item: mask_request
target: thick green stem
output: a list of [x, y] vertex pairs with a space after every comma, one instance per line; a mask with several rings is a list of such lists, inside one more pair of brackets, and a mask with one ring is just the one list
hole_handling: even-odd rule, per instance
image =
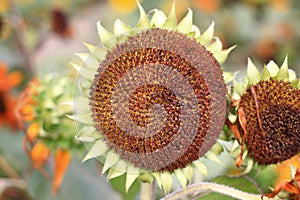
[[154, 200], [154, 190], [155, 188], [154, 181], [151, 183], [142, 183], [141, 186], [141, 198], [139, 199], [144, 200]]
[[[176, 191], [168, 195], [163, 199], [166, 200], [174, 200], [181, 199], [187, 196], [187, 195], [191, 195], [198, 192], [210, 191], [215, 192], [229, 196], [237, 199], [244, 200], [262, 200], [261, 195], [253, 194], [241, 191], [228, 186], [223, 185], [214, 183], [205, 182], [201, 182], [201, 183], [194, 184], [182, 189]], [[269, 199], [265, 197], [264, 199]], [[273, 200], [277, 199], [279, 198], [273, 198], [275, 199]]]

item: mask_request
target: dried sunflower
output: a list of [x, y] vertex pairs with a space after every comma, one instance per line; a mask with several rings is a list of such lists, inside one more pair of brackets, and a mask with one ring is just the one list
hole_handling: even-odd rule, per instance
[[126, 191], [137, 178], [143, 175], [156, 179], [159, 186], [168, 194], [172, 185], [172, 173], [176, 176], [183, 187], [193, 178], [193, 167], [199, 169], [202, 173], [206, 173], [207, 169], [199, 159], [205, 155], [214, 160], [218, 159], [211, 149], [223, 128], [226, 112], [226, 94], [225, 85], [220, 64], [226, 60], [227, 56], [234, 47], [222, 51], [222, 44], [218, 38], [213, 36], [214, 28], [214, 22], [202, 35], [197, 26], [193, 25], [191, 9], [182, 21], [177, 24], [174, 3], [168, 17], [161, 11], [156, 9], [149, 13], [153, 15], [150, 20], [139, 3], [140, 18], [135, 28], [129, 26], [119, 20], [114, 21], [114, 34], [108, 31], [98, 21], [97, 25], [101, 46], [86, 44], [91, 53], [77, 55], [83, 60], [82, 66], [73, 64], [81, 76], [78, 82], [80, 95], [74, 99], [74, 115], [70, 117], [79, 122], [78, 139], [92, 144], [84, 160], [92, 158], [97, 158], [104, 162], [103, 173], [108, 171], [108, 180], [126, 173]]
[[[263, 165], [268, 164], [274, 164], [289, 159], [300, 152], [300, 83], [296, 76], [295, 72], [288, 68], [287, 57], [280, 68], [271, 60], [263, 69], [261, 74], [249, 58], [247, 71], [248, 77], [243, 84], [234, 81], [233, 100], [238, 101], [237, 105], [234, 109], [235, 113], [229, 115], [229, 120], [233, 123], [237, 123], [237, 117], [242, 134], [240, 135], [237, 127], [232, 126], [232, 129], [238, 139], [237, 141], [242, 145], [242, 152], [243, 154], [244, 144], [246, 145], [249, 157], [259, 164]], [[242, 154], [240, 154], [237, 161], [237, 165], [241, 165], [242, 161]]]

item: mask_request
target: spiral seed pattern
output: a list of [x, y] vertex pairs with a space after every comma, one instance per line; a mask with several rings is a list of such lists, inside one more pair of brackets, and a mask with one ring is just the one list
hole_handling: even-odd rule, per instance
[[152, 29], [129, 37], [123, 43], [118, 45], [108, 52], [105, 60], [100, 65], [92, 85], [90, 96], [90, 104], [95, 127], [99, 132], [105, 135], [106, 143], [125, 160], [138, 167], [154, 171], [172, 171], [178, 168], [183, 168], [206, 153], [215, 142], [224, 124], [226, 109], [225, 86], [219, 64], [209, 51], [194, 40], [178, 32], [159, 29]]

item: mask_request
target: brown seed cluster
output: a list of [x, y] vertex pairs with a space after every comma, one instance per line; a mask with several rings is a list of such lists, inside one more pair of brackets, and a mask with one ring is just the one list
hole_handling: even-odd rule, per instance
[[[300, 90], [298, 89], [292, 88], [289, 82], [278, 81], [273, 79], [266, 81], [262, 81], [253, 87], [257, 98], [257, 103], [255, 103], [255, 99], [253, 93], [249, 88], [245, 94], [241, 97], [240, 105], [243, 109], [246, 117], [246, 124], [247, 134], [245, 138], [245, 142], [247, 145], [250, 152], [250, 157], [251, 157], [260, 164], [273, 164], [290, 158], [300, 152]], [[257, 111], [257, 105], [259, 109]], [[259, 123], [261, 123], [261, 128], [259, 124]]]
[[[128, 37], [124, 43], [118, 45], [106, 54], [106, 58], [99, 67], [91, 88], [90, 103], [95, 129], [105, 135], [105, 139], [108, 145], [125, 160], [137, 167], [153, 171], [172, 171], [178, 168], [183, 168], [206, 153], [215, 142], [224, 124], [226, 109], [225, 86], [219, 64], [212, 55], [203, 46], [179, 32], [160, 29], [153, 29]], [[189, 111], [192, 113], [184, 113], [182, 104], [189, 105], [191, 102], [190, 97], [181, 96], [184, 92], [180, 84], [176, 91], [168, 87], [168, 83], [162, 84], [149, 80], [148, 76], [132, 72], [139, 67], [150, 71], [155, 69], [159, 80], [164, 78], [166, 68], [172, 68], [186, 80], [186, 84], [190, 85], [196, 98], [196, 109]], [[139, 129], [147, 127], [150, 133], [140, 133], [134, 134], [119, 127], [117, 121], [126, 121], [129, 117]], [[128, 97], [130, 102], [120, 102], [116, 106], [112, 96], [121, 91]], [[157, 127], [157, 123], [151, 123], [157, 117], [156, 113], [164, 113], [161, 126]], [[193, 133], [189, 128], [183, 129], [194, 123], [197, 131]], [[123, 112], [128, 106], [129, 116], [122, 116]], [[126, 74], [130, 74], [125, 82], [120, 81]], [[183, 124], [182, 115], [185, 114], [187, 125]], [[136, 86], [134, 92], [127, 91], [131, 86]], [[189, 116], [197, 116], [196, 124], [194, 119]], [[150, 84], [140, 84], [144, 80]]]

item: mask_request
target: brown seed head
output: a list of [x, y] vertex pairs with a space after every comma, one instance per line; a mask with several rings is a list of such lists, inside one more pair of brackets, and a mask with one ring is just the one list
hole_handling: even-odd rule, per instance
[[105, 61], [101, 63], [92, 85], [90, 97], [92, 116], [96, 130], [104, 135], [108, 146], [112, 148], [125, 160], [137, 167], [153, 171], [172, 171], [178, 168], [183, 168], [206, 153], [215, 142], [224, 124], [226, 109], [225, 86], [219, 64], [213, 56], [201, 45], [194, 40], [179, 32], [160, 29], [153, 29], [128, 37], [124, 43], [118, 45], [107, 53]]
[[[292, 87], [289, 82], [278, 81], [274, 79], [271, 79], [267, 81], [260, 81], [257, 85], [253, 86], [257, 99], [257, 104], [256, 105], [253, 93], [250, 88], [246, 92], [241, 98], [240, 105], [243, 109], [246, 117], [246, 123], [247, 134], [245, 138], [245, 142], [247, 145], [250, 152], [250, 157], [251, 157], [260, 164], [273, 164], [290, 158], [300, 152], [300, 90]], [[257, 109], [257, 105], [259, 106], [258, 112]], [[261, 128], [260, 126], [259, 121], [261, 121]]]

